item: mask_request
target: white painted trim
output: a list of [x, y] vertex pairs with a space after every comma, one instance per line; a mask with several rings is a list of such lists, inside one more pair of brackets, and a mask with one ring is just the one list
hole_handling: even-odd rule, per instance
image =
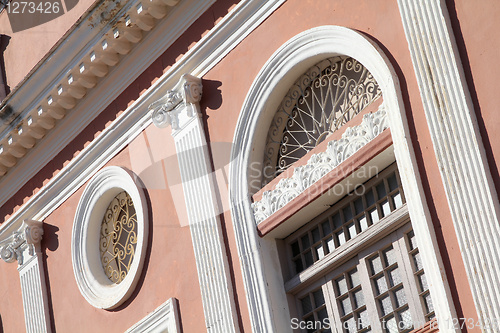
[[259, 176], [251, 173], [261, 169], [248, 167], [254, 162], [261, 163], [267, 129], [279, 103], [291, 84], [308, 68], [320, 60], [337, 55], [345, 55], [357, 59], [369, 70], [379, 84], [383, 94], [394, 144], [394, 148], [411, 220], [419, 244], [427, 244], [421, 251], [437, 316], [443, 320], [450, 320], [456, 316], [433, 227], [423, 191], [407, 124], [398, 78], [382, 50], [364, 36], [350, 29], [334, 26], [324, 26], [305, 31], [285, 43], [267, 62], [254, 81], [243, 106], [237, 126], [233, 143], [232, 163], [230, 167], [229, 186], [232, 218], [234, 226], [253, 332], [279, 332], [289, 330], [290, 324], [288, 309], [282, 304], [287, 304], [279, 269], [276, 264], [278, 260], [274, 240], [262, 239], [258, 236], [251, 206], [250, 196], [255, 189], [250, 189], [248, 185], [250, 180]]
[[[408, 42], [427, 121], [447, 199], [478, 315], [480, 322], [486, 323], [500, 317], [500, 290], [498, 281], [500, 280], [500, 217], [498, 196], [492, 179], [469, 91], [467, 86], [445, 3], [444, 1], [416, 1], [398, 0], [403, 25]], [[497, 329], [484, 327], [484, 331], [493, 332]]]
[[334, 267], [336, 262], [346, 261], [366, 248], [367, 244], [371, 244], [375, 243], [409, 221], [407, 205], [406, 204], [395, 210], [389, 215], [383, 218], [378, 222], [369, 227], [368, 229], [356, 236], [352, 243], [345, 243], [336, 248], [321, 260], [293, 277], [285, 283], [285, 291], [293, 293], [303, 284], [308, 282], [308, 280], [316, 278], [327, 273], [329, 268]]
[[1, 248], [1, 256], [6, 262], [11, 263], [17, 260], [23, 304], [26, 332], [31, 333], [44, 333], [51, 332], [51, 327], [46, 284], [40, 244], [43, 234], [43, 222], [32, 220], [27, 220], [22, 223], [22, 226], [9, 237], [9, 243]]
[[[191, 73], [196, 76], [201, 76], [213, 67], [277, 8], [282, 4], [285, 0], [246, 0], [241, 2], [189, 51], [130, 106], [92, 142], [6, 221], [0, 227], [0, 245], [4, 243], [9, 234], [19, 226], [23, 219], [33, 218], [43, 220], [89, 179], [119, 151], [125, 147], [151, 123], [151, 117], [145, 111], [150, 104], [164, 96], [166, 92], [174, 87], [184, 73]], [[68, 118], [76, 113], [75, 121], [61, 132], [51, 134], [52, 139], [41, 142], [36, 151], [30, 152], [23, 161], [26, 169], [17, 168], [8, 174], [9, 184], [1, 183], [0, 205], [5, 203], [26, 181], [35, 175], [45, 163], [49, 161], [79, 133], [96, 115], [93, 111], [99, 112], [108, 104], [113, 101], [117, 94], [130, 84], [137, 75], [148, 67], [173, 41], [171, 37], [176, 35], [165, 34], [170, 23], [164, 21], [154, 29], [137, 49], [121, 62], [123, 69], [114, 71], [106, 79], [113, 84], [102, 84], [111, 90], [95, 90], [63, 120], [69, 123]], [[192, 24], [197, 15], [207, 9], [197, 4], [197, 10], [185, 24]], [[128, 73], [129, 69], [135, 69], [133, 73]]]
[[181, 333], [180, 327], [178, 299], [170, 298], [148, 315], [126, 331], [126, 333]]
[[183, 75], [175, 90], [167, 92], [166, 96], [149, 106], [154, 110], [151, 115], [155, 125], [161, 128], [171, 125], [179, 166], [185, 202], [198, 275], [205, 318], [206, 327], [208, 332], [239, 332], [238, 321], [236, 311], [225, 243], [223, 238], [215, 185], [205, 133], [200, 112], [199, 103], [202, 93], [201, 79], [190, 75]]
[[[146, 198], [143, 190], [135, 175], [129, 171], [119, 167], [112, 166], [103, 169], [92, 178], [81, 196], [74, 219], [72, 234], [71, 249], [73, 268], [77, 284], [81, 293], [90, 304], [97, 308], [112, 309], [122, 304], [132, 293], [139, 280], [142, 271], [148, 240], [148, 209]], [[137, 242], [132, 263], [126, 276], [119, 284], [115, 284], [106, 276], [100, 260], [99, 243], [102, 220], [109, 205], [113, 198], [122, 191], [126, 191], [133, 201], [137, 219]]]
[[[70, 142], [125, 89], [142, 73], [171, 45], [181, 36], [183, 32], [200, 17], [215, 0], [204, 0], [200, 2], [196, 0], [184, 0], [176, 8], [175, 15], [171, 18], [160, 21], [154, 29], [146, 35], [139, 45], [120, 61], [116, 68], [110, 69], [110, 73], [98, 83], [97, 88], [89, 90], [84, 98], [58, 123], [57, 127], [53, 129], [9, 171], [7, 175], [0, 179], [0, 185], [3, 189], [0, 193], [0, 206], [4, 203]], [[61, 74], [50, 83], [39, 83], [31, 90], [31, 85], [27, 83], [23, 90], [9, 100], [11, 107], [16, 108], [24, 107], [31, 111], [42, 103], [35, 93], [47, 96], [60, 79]], [[54, 68], [51, 61], [40, 75], [50, 75], [44, 71], [52, 70], [55, 74], [61, 71], [66, 76], [68, 68]], [[22, 103], [35, 99], [34, 103], [27, 105], [13, 103]], [[142, 113], [135, 115], [139, 118], [142, 116], [148, 120]], [[38, 90], [47, 85], [46, 90], [40, 91]], [[64, 48], [61, 52], [70, 52]], [[88, 48], [81, 52], [89, 52]], [[60, 67], [64, 63], [62, 57]], [[27, 113], [20, 116], [26, 118]], [[64, 42], [63, 46], [69, 44]], [[69, 57], [72, 55], [64, 53]]]
[[[286, 0], [243, 0], [172, 67], [131, 105], [93, 141], [86, 147], [56, 175], [0, 226], [0, 245], [6, 244], [11, 233], [27, 218], [36, 218], [42, 220], [49, 215], [86, 182], [114, 156], [125, 147], [147, 127], [151, 124], [150, 114], [145, 111], [150, 104], [164, 96], [166, 92], [176, 85], [183, 73], [191, 73], [200, 77], [212, 68]], [[27, 180], [34, 176], [46, 162], [50, 160], [87, 125], [100, 110], [113, 101], [117, 94], [130, 84], [137, 75], [143, 71], [171, 44], [173, 35], [167, 34], [170, 23], [162, 22], [147, 37], [129, 56], [122, 60], [120, 69], [114, 70], [103, 82], [102, 86], [110, 90], [93, 90], [63, 121], [67, 123], [61, 132], [51, 134], [51, 140], [45, 140], [24, 159], [25, 166], [8, 173], [9, 187], [4, 182], [0, 196], [1, 205], [14, 194]], [[198, 3], [193, 14], [178, 27], [188, 26], [207, 9]], [[70, 124], [69, 117], [75, 114], [75, 121]]]

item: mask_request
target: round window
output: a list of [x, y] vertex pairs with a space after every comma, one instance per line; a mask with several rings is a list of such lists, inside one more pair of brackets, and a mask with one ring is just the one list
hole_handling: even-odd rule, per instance
[[133, 201], [126, 191], [122, 191], [113, 198], [104, 215], [101, 225], [101, 232], [99, 245], [100, 247], [100, 257], [102, 266], [107, 277], [113, 282], [118, 284], [125, 279], [133, 261], [137, 243], [137, 216], [135, 210]]
[[90, 180], [81, 197], [78, 206], [73, 226], [72, 251], [72, 258], [75, 277], [80, 291], [89, 303], [98, 308], [111, 309], [115, 308], [124, 302], [132, 293], [139, 280], [146, 250], [148, 233], [147, 206], [143, 189], [137, 181], [137, 177], [128, 170], [113, 166], [105, 168], [99, 172]]

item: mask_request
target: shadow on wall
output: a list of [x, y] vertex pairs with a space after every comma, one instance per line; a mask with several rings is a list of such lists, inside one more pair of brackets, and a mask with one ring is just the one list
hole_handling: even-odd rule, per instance
[[5, 68], [4, 55], [3, 57], [4, 52], [6, 49], [11, 37], [10, 37], [6, 35], [0, 34], [0, 103], [10, 92], [10, 87], [7, 85]]
[[[59, 246], [59, 242], [57, 232], [59, 231], [59, 227], [44, 222], [43, 227], [44, 233], [41, 245], [42, 245], [42, 256], [44, 277], [47, 290], [47, 298], [51, 328], [52, 333], [56, 333], [55, 323], [52, 302], [52, 297], [50, 280], [49, 273], [47, 267], [47, 259], [49, 256], [48, 251], [52, 252], [56, 251]], [[0, 333], [3, 331], [0, 328]]]

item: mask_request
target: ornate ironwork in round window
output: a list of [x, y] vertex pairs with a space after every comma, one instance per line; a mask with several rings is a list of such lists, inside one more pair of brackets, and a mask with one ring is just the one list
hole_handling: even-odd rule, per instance
[[101, 170], [89, 181], [82, 194], [75, 215], [71, 245], [73, 268], [77, 284], [81, 293], [90, 304], [97, 308], [110, 309], [116, 308], [131, 296], [140, 279], [146, 253], [148, 238], [148, 207], [144, 190], [136, 175], [126, 169], [115, 166], [110, 166]]
[[361, 63], [350, 57], [333, 57], [322, 61], [313, 66], [294, 83], [282, 101], [271, 124], [268, 134], [265, 151], [263, 179], [264, 184], [270, 181], [320, 143], [329, 135], [341, 127], [367, 106], [381, 96], [381, 91], [376, 81], [370, 73]]
[[133, 261], [137, 243], [137, 218], [133, 201], [127, 192], [122, 191], [113, 198], [106, 211], [101, 225], [100, 244], [100, 257], [102, 266], [107, 277], [114, 283], [119, 284], [126, 276], [130, 268]]

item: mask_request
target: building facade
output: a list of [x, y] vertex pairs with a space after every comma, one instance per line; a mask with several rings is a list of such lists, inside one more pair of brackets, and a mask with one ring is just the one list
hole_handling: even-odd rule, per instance
[[494, 78], [500, 67], [493, 64], [500, 41], [495, 35], [500, 5], [460, 0], [389, 1], [341, 0], [159, 0], [77, 1], [37, 3], [6, 2], [0, 16], [1, 52], [0, 111], [0, 280], [0, 324], [4, 332], [458, 332], [500, 331], [500, 229], [497, 121]]

